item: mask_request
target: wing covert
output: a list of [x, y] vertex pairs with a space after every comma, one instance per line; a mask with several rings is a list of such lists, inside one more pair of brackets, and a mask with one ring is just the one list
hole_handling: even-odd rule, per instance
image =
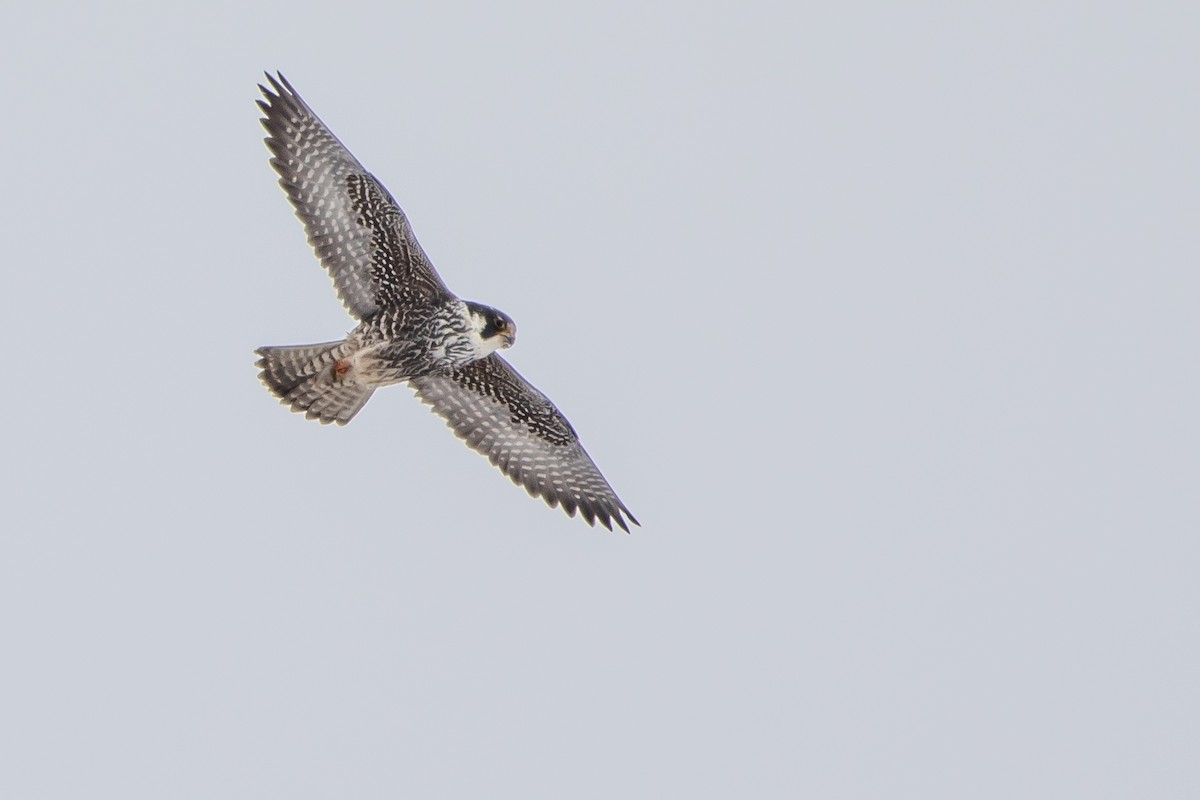
[[265, 99], [257, 101], [264, 114], [261, 122], [270, 135], [265, 141], [272, 154], [271, 164], [280, 177], [280, 183], [304, 225], [310, 245], [333, 280], [340, 299], [351, 314], [360, 320], [371, 316], [381, 308], [450, 294], [419, 244], [404, 213], [384, 187], [353, 156], [301, 98], [282, 75], [266, 75], [271, 88], [260, 86]]
[[425, 376], [408, 381], [419, 397], [444, 419], [455, 434], [535, 497], [541, 496], [550, 507], [561, 505], [569, 517], [579, 510], [590, 526], [596, 520], [612, 531], [611, 520], [628, 533], [626, 519], [639, 524], [612, 489], [580, 443], [574, 429], [551, 402], [495, 353], [448, 374]]

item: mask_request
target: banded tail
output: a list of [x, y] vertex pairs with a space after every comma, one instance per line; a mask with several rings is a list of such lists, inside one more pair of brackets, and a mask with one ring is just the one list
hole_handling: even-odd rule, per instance
[[370, 398], [375, 388], [359, 383], [353, 371], [344, 360], [355, 351], [356, 345], [348, 340], [321, 344], [259, 348], [256, 352], [260, 357], [256, 364], [261, 370], [258, 377], [268, 389], [293, 411], [305, 413], [306, 418], [319, 420], [323, 424], [334, 422], [340, 425], [348, 423]]

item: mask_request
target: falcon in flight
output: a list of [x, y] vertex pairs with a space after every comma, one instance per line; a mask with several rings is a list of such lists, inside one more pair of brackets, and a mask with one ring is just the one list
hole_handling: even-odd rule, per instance
[[384, 186], [353, 157], [282, 76], [268, 76], [260, 105], [272, 164], [319, 260], [330, 275], [343, 305], [360, 323], [344, 340], [320, 344], [258, 348], [260, 379], [286, 406], [322, 423], [347, 424], [379, 387], [405, 382], [468, 444], [530, 493], [574, 517], [577, 509], [590, 526], [597, 520], [611, 531], [613, 521], [628, 533], [627, 520], [639, 524], [616, 495], [580, 443], [574, 429], [554, 405], [495, 352], [513, 345], [517, 329], [505, 313], [475, 302], [461, 300], [446, 287], [419, 244], [404, 213]]

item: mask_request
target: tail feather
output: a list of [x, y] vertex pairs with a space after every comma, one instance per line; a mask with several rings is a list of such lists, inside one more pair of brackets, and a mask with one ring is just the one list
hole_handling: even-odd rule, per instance
[[342, 426], [351, 420], [372, 395], [374, 388], [360, 384], [352, 374], [339, 375], [334, 366], [355, 350], [353, 343], [341, 341], [323, 344], [258, 348], [256, 352], [261, 358], [255, 363], [261, 370], [258, 377], [270, 391], [295, 412], [304, 412], [307, 418], [319, 420], [323, 424], [334, 422]]

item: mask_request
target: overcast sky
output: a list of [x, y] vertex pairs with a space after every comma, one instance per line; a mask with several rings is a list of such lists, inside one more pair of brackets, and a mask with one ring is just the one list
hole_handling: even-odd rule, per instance
[[[5, 259], [0, 321], [6, 347], [0, 584], [0, 796], [7, 798], [933, 798], [1200, 797], [1200, 433], [1198, 13], [1181, 3], [644, 4], [206, 3], [187, 13], [167, 4], [25, 4], [8, 7], [1, 30]], [[347, 428], [324, 428], [284, 410], [255, 380], [254, 347], [338, 339], [352, 327], [271, 173], [254, 102], [263, 69], [279, 69], [406, 210], [425, 249], [455, 293], [505, 310], [521, 329], [509, 360], [561, 407], [642, 527], [629, 536], [591, 528], [529, 497], [461, 443], [402, 386], [380, 391]]]

